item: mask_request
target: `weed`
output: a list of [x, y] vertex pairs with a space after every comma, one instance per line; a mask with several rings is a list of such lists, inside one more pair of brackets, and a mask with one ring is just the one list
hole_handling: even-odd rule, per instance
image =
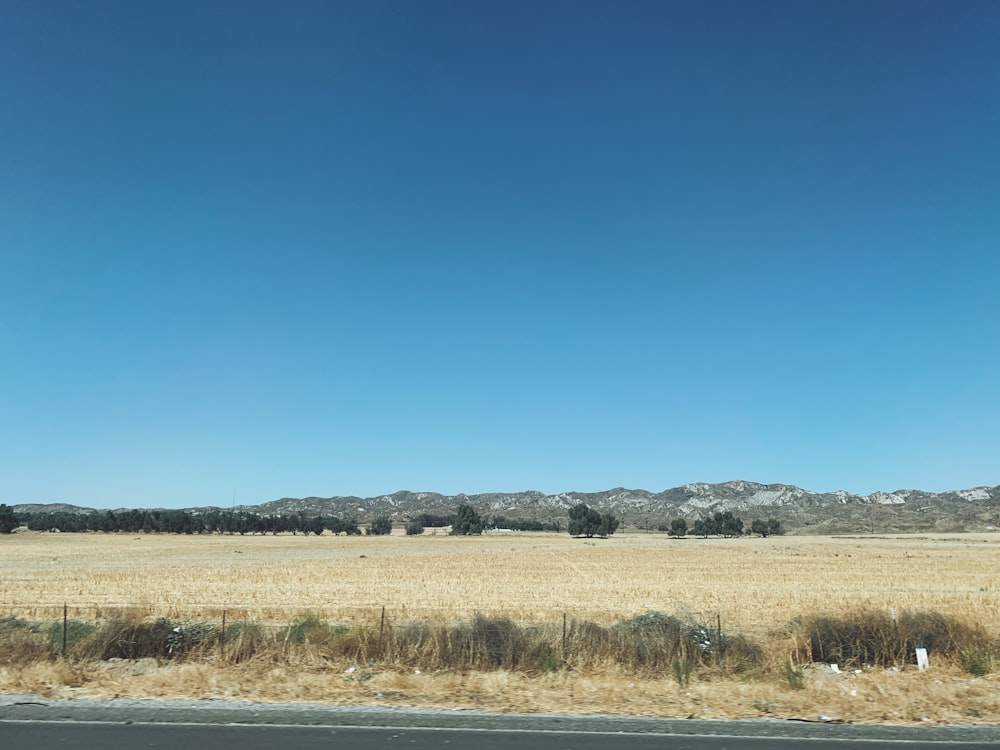
[[801, 690], [805, 688], [806, 683], [804, 671], [799, 667], [796, 666], [790, 661], [784, 664], [784, 679], [789, 688], [796, 690]]
[[988, 654], [981, 652], [970, 652], [962, 655], [961, 662], [962, 668], [971, 675], [978, 677], [985, 676], [991, 672], [991, 659]]
[[671, 669], [674, 679], [680, 687], [685, 688], [689, 686], [691, 673], [691, 665], [689, 659], [675, 655], [671, 663]]
[[329, 625], [313, 613], [305, 613], [285, 629], [285, 640], [289, 643], [301, 644], [309, 642], [315, 643], [328, 641], [332, 634]]
[[359, 673], [350, 675], [345, 677], [345, 681], [351, 683], [355, 682], [360, 683], [366, 682], [372, 679], [375, 675], [375, 673], [370, 671], [364, 671]]
[[537, 664], [538, 670], [543, 673], [554, 673], [560, 671], [563, 667], [563, 662], [554, 652], [550, 651], [545, 653], [538, 659]]

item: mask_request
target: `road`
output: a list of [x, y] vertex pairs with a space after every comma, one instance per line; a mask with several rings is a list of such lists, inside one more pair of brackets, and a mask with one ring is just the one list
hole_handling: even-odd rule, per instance
[[996, 749], [997, 743], [947, 743], [898, 740], [782, 737], [742, 737], [719, 735], [624, 734], [620, 733], [404, 728], [167, 724], [122, 724], [67, 722], [0, 722], [0, 745], [6, 750], [45, 750], [62, 747], [78, 750], [134, 750], [138, 748], [161, 748], [201, 750], [272, 750], [276, 748], [373, 750], [377, 748], [402, 747], [411, 750], [458, 750], [462, 748], [481, 750], [638, 750], [780, 750], [798, 748], [805, 750], [895, 750], [903, 745], [909, 750], [977, 750]]
[[138, 748], [172, 748], [198, 750], [309, 750], [313, 748], [365, 750], [406, 746], [409, 750], [610, 750], [799, 750], [895, 750], [904, 746], [910, 750], [994, 750], [1000, 745], [1000, 727], [982, 726], [936, 727], [889, 727], [779, 721], [710, 721], [554, 714], [497, 714], [475, 711], [429, 711], [308, 704], [266, 705], [220, 701], [41, 701], [28, 697], [0, 696], [0, 749], [5, 750], [46, 750], [63, 747], [75, 750], [134, 750]]

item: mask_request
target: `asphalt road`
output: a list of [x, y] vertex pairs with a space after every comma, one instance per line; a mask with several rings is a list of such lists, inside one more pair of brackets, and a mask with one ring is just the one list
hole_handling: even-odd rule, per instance
[[742, 737], [718, 735], [623, 734], [619, 733], [531, 731], [519, 730], [327, 727], [177, 724], [124, 724], [61, 722], [0, 722], [0, 745], [6, 750], [44, 750], [63, 747], [78, 750], [134, 750], [138, 748], [161, 748], [201, 750], [272, 750], [276, 748], [373, 750], [377, 748], [405, 747], [411, 750], [458, 750], [464, 748], [479, 750], [700, 750], [756, 750], [801, 748], [805, 750], [869, 750], [905, 747], [912, 750], [977, 749], [996, 748], [996, 743], [949, 743], [890, 740], [783, 737]]
[[479, 750], [743, 750], [850, 750], [906, 749], [918, 750], [994, 750], [1000, 746], [1000, 726], [892, 727], [782, 721], [711, 721], [563, 714], [498, 714], [476, 711], [432, 711], [310, 704], [267, 705], [221, 701], [42, 701], [30, 696], [0, 696], [0, 750], [45, 750], [62, 747], [78, 750], [134, 750], [138, 748], [190, 748], [194, 750], [292, 750], [317, 748], [369, 750], [396, 746], [417, 750], [472, 748]]

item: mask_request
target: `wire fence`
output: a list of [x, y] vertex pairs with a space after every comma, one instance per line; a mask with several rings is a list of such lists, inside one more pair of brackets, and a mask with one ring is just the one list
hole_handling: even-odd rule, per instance
[[221, 651], [225, 651], [227, 634], [246, 625], [266, 628], [273, 632], [296, 627], [304, 622], [321, 623], [330, 627], [366, 632], [371, 639], [377, 633], [376, 646], [369, 646], [374, 654], [381, 654], [385, 633], [417, 629], [430, 630], [469, 627], [481, 622], [500, 622], [503, 628], [546, 633], [548, 641], [558, 644], [558, 650], [565, 660], [570, 640], [581, 638], [580, 633], [589, 633], [589, 641], [599, 632], [640, 624], [649, 625], [670, 621], [683, 630], [692, 647], [706, 651], [724, 639], [737, 638], [748, 642], [789, 641], [789, 632], [769, 627], [731, 627], [719, 612], [647, 612], [629, 617], [585, 608], [526, 613], [518, 610], [521, 617], [512, 617], [512, 611], [463, 610], [419, 607], [402, 608], [376, 604], [348, 606], [319, 603], [314, 607], [303, 607], [301, 602], [260, 605], [227, 605], [202, 602], [179, 607], [174, 604], [144, 602], [140, 604], [85, 604], [65, 602], [3, 608], [8, 614], [0, 622], [34, 622], [45, 627], [51, 638], [62, 644], [63, 655], [78, 623], [83, 622], [97, 626], [118, 622], [166, 623], [180, 632], [213, 632], [218, 640]]
[[190, 652], [238, 659], [293, 644], [319, 645], [330, 656], [346, 656], [358, 660], [468, 668], [503, 667], [544, 671], [570, 665], [598, 664], [604, 659], [639, 670], [666, 669], [679, 660], [722, 668], [724, 659], [754, 660], [759, 650], [746, 635], [725, 632], [720, 613], [698, 622], [686, 614], [684, 619], [652, 612], [606, 626], [564, 611], [530, 624], [516, 623], [504, 614], [477, 612], [468, 618], [439, 617], [433, 621], [404, 617], [384, 606], [353, 609], [351, 622], [328, 621], [295, 605], [286, 609], [295, 613], [282, 622], [261, 623], [256, 608], [198, 605], [198, 620], [185, 621], [165, 616], [152, 605], [79, 605], [67, 603], [8, 609], [9, 615], [0, 618], [0, 635], [29, 631], [48, 644], [49, 654], [65, 657], [76, 644], [74, 654], [102, 658], [176, 658]]
[[196, 618], [182, 618], [147, 601], [141, 605], [79, 604], [68, 603], [5, 608], [9, 615], [0, 616], [0, 653], [32, 644], [45, 647], [38, 653], [65, 657], [75, 645], [74, 655], [96, 658], [175, 658], [189, 654], [212, 654], [236, 660], [304, 644], [320, 648], [327, 658], [464, 668], [501, 667], [539, 669], [612, 663], [637, 671], [678, 669], [681, 663], [721, 669], [749, 669], [766, 661], [766, 653], [783, 652], [785, 661], [820, 661], [888, 665], [906, 663], [921, 647], [953, 656], [972, 670], [1000, 659], [1000, 642], [982, 629], [934, 612], [905, 612], [869, 610], [841, 619], [818, 618], [784, 628], [728, 628], [721, 612], [675, 613], [649, 612], [611, 623], [598, 623], [569, 611], [552, 612], [529, 623], [516, 622], [505, 613], [476, 611], [463, 618], [450, 611], [429, 619], [382, 605], [336, 609], [341, 617], [324, 616], [322, 607], [304, 611], [300, 604], [266, 608], [248, 607], [192, 605]]

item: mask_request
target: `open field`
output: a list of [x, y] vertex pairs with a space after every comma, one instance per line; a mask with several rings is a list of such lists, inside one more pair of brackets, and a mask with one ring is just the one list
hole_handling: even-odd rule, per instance
[[[565, 535], [502, 534], [473, 537], [270, 537], [19, 533], [0, 540], [0, 614], [43, 623], [58, 620], [67, 601], [71, 618], [108, 620], [129, 607], [128, 617], [218, 623], [224, 609], [229, 621], [288, 627], [308, 611], [314, 619], [355, 628], [341, 636], [317, 622], [304, 640], [292, 642], [285, 633], [241, 660], [234, 640], [225, 651], [214, 644], [185, 658], [143, 659], [138, 664], [89, 658], [57, 659], [45, 633], [24, 636], [24, 648], [39, 648], [35, 661], [0, 656], [0, 691], [62, 696], [134, 696], [303, 700], [531, 711], [583, 711], [714, 718], [767, 716], [811, 717], [822, 714], [854, 721], [905, 722], [1000, 722], [996, 645], [1000, 630], [1000, 534], [872, 538], [669, 539], [662, 535], [626, 534], [606, 540], [576, 540]], [[478, 614], [525, 625], [516, 642], [549, 644], [558, 655], [562, 618], [606, 625], [593, 643], [611, 655], [617, 631], [611, 624], [657, 610], [745, 636], [763, 650], [745, 669], [719, 669], [702, 655], [687, 685], [671, 674], [670, 660], [655, 668], [626, 666], [632, 655], [589, 659], [586, 630], [571, 631], [575, 660], [564, 668], [532, 667], [426, 668], [457, 633], [443, 624], [469, 621]], [[873, 668], [839, 674], [810, 661], [792, 619], [860, 611], [888, 613], [932, 610], [982, 631], [970, 648], [981, 658], [973, 675], [961, 658], [943, 659], [933, 652], [931, 670]], [[424, 641], [416, 642], [406, 623], [440, 624]], [[388, 625], [385, 645], [378, 630], [383, 605]]]
[[780, 627], [793, 617], [854, 607], [931, 609], [977, 622], [1000, 631], [1000, 534], [870, 538], [792, 537], [672, 540], [663, 535], [626, 534], [606, 540], [582, 540], [554, 534], [486, 535], [482, 537], [378, 537], [284, 536], [270, 537], [19, 533], [0, 540], [0, 609], [31, 616], [54, 616], [65, 601], [82, 615], [99, 607], [134, 606], [165, 617], [214, 617], [224, 608], [264, 621], [284, 622], [306, 610], [343, 623], [370, 618], [384, 606], [394, 619], [457, 619], [481, 612], [522, 622], [545, 622], [569, 615], [607, 623], [650, 611], [684, 611], [715, 620], [719, 614], [727, 628], [755, 630]]

